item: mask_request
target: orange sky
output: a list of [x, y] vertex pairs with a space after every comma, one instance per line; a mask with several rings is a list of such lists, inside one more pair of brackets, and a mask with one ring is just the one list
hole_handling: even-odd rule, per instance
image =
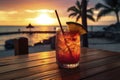
[[[75, 18], [68, 18], [68, 14], [67, 9], [72, 6], [75, 5], [76, 0], [0, 0], [0, 25], [28, 25], [26, 24], [31, 23], [35, 25], [40, 25], [42, 23], [52, 25], [58, 25], [58, 24], [55, 13], [54, 14], [54, 10], [57, 10], [60, 17], [61, 22], [64, 26], [67, 21], [75, 21]], [[115, 23], [115, 17], [113, 16], [106, 16], [108, 17], [102, 18], [99, 22], [95, 22], [95, 23], [88, 20], [88, 24], [91, 25], [100, 25], [98, 24], [102, 25], [106, 24]], [[90, 0], [90, 2], [88, 6], [89, 7], [93, 7], [94, 5], [97, 1], [99, 2], [100, 0]], [[48, 16], [45, 16], [46, 14]], [[47, 18], [42, 18], [45, 17]], [[44, 13], [45, 15], [43, 15]]]

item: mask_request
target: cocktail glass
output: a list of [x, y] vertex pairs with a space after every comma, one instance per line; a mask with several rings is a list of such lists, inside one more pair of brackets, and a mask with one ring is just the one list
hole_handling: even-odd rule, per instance
[[80, 50], [81, 52], [80, 47], [80, 34], [77, 32], [69, 32], [68, 30], [64, 30], [64, 33], [63, 33], [59, 30], [57, 30], [56, 37], [56, 57], [57, 63], [58, 63], [60, 67], [65, 68], [75, 68], [79, 66], [80, 54]]

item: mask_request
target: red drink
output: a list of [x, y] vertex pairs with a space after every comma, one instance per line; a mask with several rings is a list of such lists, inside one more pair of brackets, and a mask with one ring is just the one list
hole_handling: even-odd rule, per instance
[[61, 67], [68, 68], [74, 68], [78, 66], [79, 65], [80, 53], [80, 36], [78, 32], [71, 32], [65, 31], [63, 35], [63, 33], [60, 32], [62, 31], [58, 31], [56, 37], [56, 58], [58, 63]]

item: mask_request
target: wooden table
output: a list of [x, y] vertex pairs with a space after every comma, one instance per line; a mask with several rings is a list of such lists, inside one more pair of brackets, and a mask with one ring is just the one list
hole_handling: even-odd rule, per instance
[[37, 80], [120, 80], [120, 53], [107, 51], [101, 50], [96, 49], [82, 48], [82, 52], [80, 60], [80, 64], [79, 68], [73, 69], [63, 69], [59, 68], [56, 62], [55, 53], [55, 51], [40, 52], [38, 53], [26, 55], [16, 56], [12, 57], [2, 58], [0, 60], [0, 80]]

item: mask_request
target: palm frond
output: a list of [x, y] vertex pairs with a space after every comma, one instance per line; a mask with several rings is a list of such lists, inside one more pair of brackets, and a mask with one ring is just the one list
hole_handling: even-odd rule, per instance
[[68, 15], [70, 16], [68, 17], [74, 17], [78, 14], [76, 13], [72, 13]]
[[112, 8], [112, 7], [116, 7], [117, 6], [118, 0], [104, 0], [105, 4]]
[[120, 12], [120, 3], [119, 1], [116, 7]]
[[73, 6], [69, 8], [68, 7], [67, 12], [71, 11], [76, 12], [78, 12], [78, 9], [74, 6]]
[[81, 15], [78, 15], [76, 18], [76, 23], [81, 17]]
[[109, 8], [109, 7], [101, 3], [97, 3], [99, 4], [96, 4], [95, 9], [98, 10], [102, 8]]
[[79, 1], [76, 1], [76, 5], [79, 10], [81, 10], [81, 5]]
[[92, 15], [95, 13], [93, 12], [94, 8], [89, 8], [91, 9], [87, 9], [87, 14], [91, 14]]
[[[73, 6], [67, 9], [67, 12], [71, 12], [69, 11], [73, 12], [69, 14], [69, 17], [76, 17], [76, 22], [80, 19], [82, 15], [81, 16], [82, 4], [77, 0], [75, 4], [75, 6]], [[94, 11], [93, 13], [94, 8], [91, 8], [87, 10], [87, 14], [90, 16], [87, 16], [91, 19], [89, 20], [95, 21], [95, 19], [93, 17]], [[88, 0], [86, 0], [87, 2], [88, 4]]]
[[101, 10], [98, 14], [97, 19], [97, 21], [102, 17], [106, 15], [111, 13], [113, 10], [111, 9], [105, 9]]
[[95, 20], [92, 15], [87, 15], [87, 17], [90, 21], [91, 20], [95, 22]]

